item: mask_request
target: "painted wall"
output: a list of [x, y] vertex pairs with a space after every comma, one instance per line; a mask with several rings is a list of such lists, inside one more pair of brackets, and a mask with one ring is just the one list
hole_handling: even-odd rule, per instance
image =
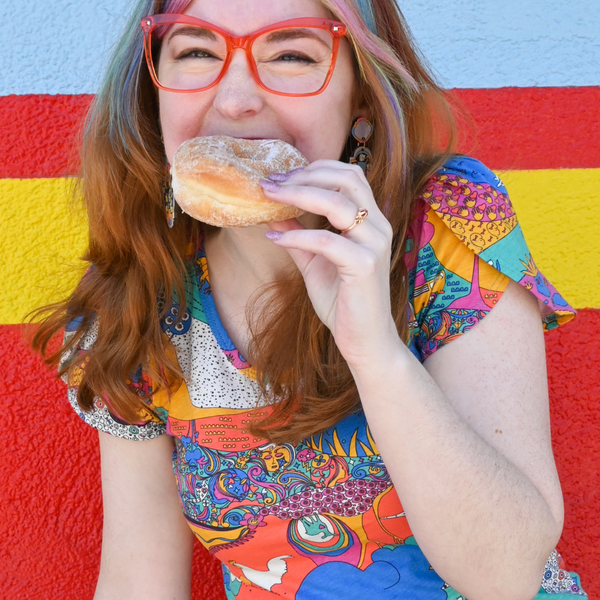
[[[24, 345], [19, 325], [29, 309], [65, 294], [82, 272], [77, 259], [85, 245], [85, 226], [81, 212], [69, 204], [74, 158], [72, 142], [80, 120], [99, 84], [100, 75], [132, 0], [21, 0], [0, 5], [0, 198], [3, 209], [0, 263], [0, 397], [3, 417], [0, 421], [0, 495], [4, 517], [0, 521], [0, 587], [3, 599], [92, 598], [99, 560], [102, 515], [96, 433], [79, 421], [66, 402], [64, 387]], [[541, 269], [581, 313], [573, 323], [547, 335], [547, 342], [554, 446], [566, 502], [566, 527], [559, 548], [570, 569], [578, 571], [591, 598], [600, 594], [600, 575], [594, 567], [600, 563], [600, 416], [597, 411], [600, 397], [600, 262], [599, 220], [595, 209], [600, 203], [600, 16], [595, 0], [579, 0], [567, 4], [553, 0], [456, 1], [448, 5], [430, 0], [406, 0], [401, 4], [419, 42], [441, 81], [458, 95], [473, 116], [479, 132], [477, 141], [466, 135], [462, 147], [503, 174], [533, 253]], [[215, 562], [198, 546], [194, 563], [194, 599], [222, 600], [221, 575]]]

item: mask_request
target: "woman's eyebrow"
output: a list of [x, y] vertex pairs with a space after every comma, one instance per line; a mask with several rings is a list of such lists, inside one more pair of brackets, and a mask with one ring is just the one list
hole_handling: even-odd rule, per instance
[[209, 29], [200, 27], [190, 26], [187, 26], [176, 29], [169, 34], [169, 40], [177, 36], [190, 36], [192, 37], [209, 39], [215, 41], [218, 39], [217, 35]]
[[274, 31], [267, 35], [267, 43], [274, 43], [292, 39], [307, 38], [314, 39], [327, 47], [328, 46], [321, 37], [309, 29], [284, 29], [280, 30]]

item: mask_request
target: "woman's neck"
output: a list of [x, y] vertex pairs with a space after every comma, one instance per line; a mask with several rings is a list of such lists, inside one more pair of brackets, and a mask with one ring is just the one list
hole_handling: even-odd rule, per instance
[[204, 241], [211, 282], [214, 277], [227, 279], [236, 287], [252, 288], [257, 289], [276, 280], [284, 272], [293, 266], [293, 262], [287, 252], [271, 243], [264, 235], [269, 229], [265, 224], [259, 226], [240, 228], [207, 228]]
[[244, 356], [248, 355], [249, 330], [246, 315], [246, 308], [250, 299], [260, 288], [273, 282], [295, 267], [288, 253], [270, 242], [263, 234], [269, 229], [264, 225], [245, 228], [207, 228], [204, 241], [210, 284], [216, 308], [222, 323], [236, 347]]

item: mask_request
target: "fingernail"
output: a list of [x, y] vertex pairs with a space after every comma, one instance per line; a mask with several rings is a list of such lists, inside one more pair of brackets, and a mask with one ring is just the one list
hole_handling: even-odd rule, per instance
[[270, 230], [265, 233], [265, 237], [271, 241], [275, 241], [279, 240], [283, 236], [283, 232], [276, 231]]
[[289, 173], [273, 173], [268, 175], [268, 178], [273, 181], [278, 182], [283, 182], [287, 180], [292, 175]]
[[273, 181], [265, 180], [261, 180], [259, 183], [264, 190], [271, 192], [277, 192], [281, 190], [281, 186]]
[[286, 181], [293, 175], [305, 169], [301, 167], [292, 170], [286, 173], [273, 173], [268, 176], [270, 180], [278, 182], [282, 182]]

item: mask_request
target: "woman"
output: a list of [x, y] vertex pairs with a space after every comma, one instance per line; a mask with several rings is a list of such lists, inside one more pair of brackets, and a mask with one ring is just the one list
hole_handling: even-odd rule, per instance
[[[46, 318], [35, 339], [42, 351], [53, 334], [66, 325], [66, 344], [47, 360], [60, 363], [74, 407], [100, 434], [104, 507], [103, 553], [96, 598], [189, 597], [192, 532], [222, 561], [227, 598], [363, 598], [530, 598], [547, 594], [582, 595], [576, 576], [561, 569], [555, 549], [563, 523], [562, 499], [551, 450], [542, 327], [551, 328], [571, 318], [572, 310], [537, 270], [526, 248], [503, 184], [477, 161], [452, 155], [453, 127], [444, 95], [420, 63], [393, 0], [297, 0], [143, 1], [138, 5], [88, 119], [82, 159], [82, 189], [90, 221], [89, 270], [69, 300]], [[268, 198], [306, 210], [300, 219], [241, 229], [206, 228], [183, 214], [169, 230], [163, 204], [164, 166], [185, 139], [217, 134], [243, 138], [279, 138], [297, 147], [311, 164], [292, 174], [275, 173], [261, 183]], [[247, 54], [238, 38], [227, 55], [226, 37], [249, 36], [255, 43]], [[283, 44], [274, 52], [263, 50], [273, 41]]]

